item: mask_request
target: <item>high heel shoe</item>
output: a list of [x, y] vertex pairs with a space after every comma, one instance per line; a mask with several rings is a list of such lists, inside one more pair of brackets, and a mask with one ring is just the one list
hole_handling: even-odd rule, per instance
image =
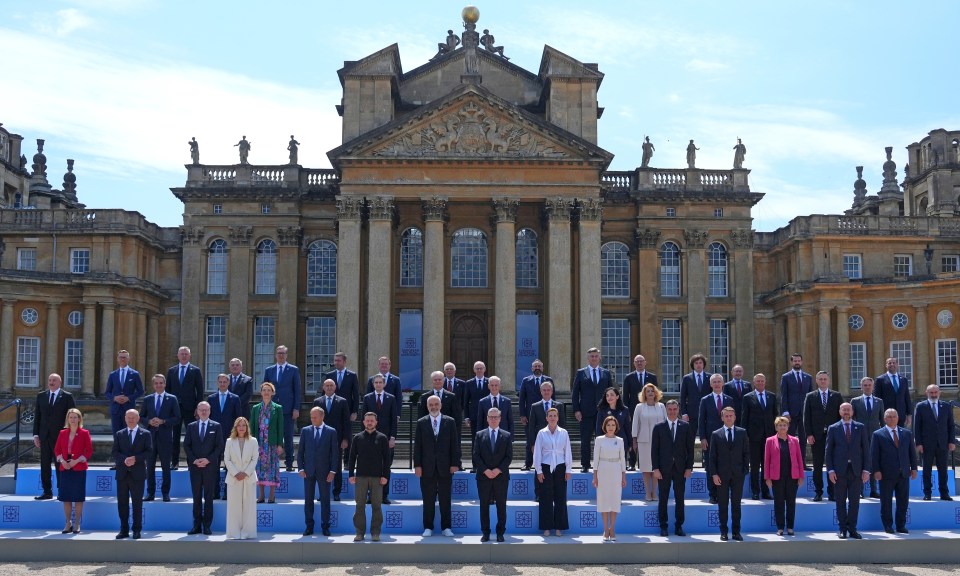
[[266, 500], [262, 498], [258, 498], [257, 501], [258, 504], [263, 504], [265, 501]]
[[81, 518], [77, 518], [72, 528], [72, 533], [75, 534], [80, 534], [81, 532]]
[[73, 528], [72, 529], [72, 524], [67, 524], [67, 526], [63, 529], [61, 533], [63, 534], [67, 534], [72, 532]]

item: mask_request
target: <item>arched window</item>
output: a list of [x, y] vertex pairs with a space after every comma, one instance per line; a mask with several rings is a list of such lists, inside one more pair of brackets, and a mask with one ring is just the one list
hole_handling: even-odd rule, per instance
[[630, 270], [629, 255], [627, 246], [620, 242], [609, 242], [602, 245], [601, 250], [600, 272], [602, 297], [630, 297]]
[[226, 242], [222, 239], [215, 239], [210, 245], [208, 250], [207, 273], [207, 294], [227, 294], [227, 247]]
[[537, 233], [530, 229], [520, 229], [517, 235], [515, 253], [516, 287], [519, 288], [534, 288], [538, 287], [538, 240]]
[[482, 231], [472, 228], [459, 229], [454, 233], [451, 248], [451, 287], [486, 288], [488, 275], [488, 249], [485, 235]]
[[727, 297], [727, 252], [725, 247], [719, 242], [714, 242], [709, 245], [708, 250], [708, 296], [713, 297]]
[[680, 248], [675, 242], [666, 242], [661, 246], [659, 255], [660, 261], [660, 295], [666, 297], [679, 297], [681, 294]]
[[255, 268], [255, 294], [276, 294], [276, 280], [277, 248], [276, 243], [270, 239], [266, 239], [257, 244]]
[[337, 247], [333, 242], [326, 240], [317, 240], [309, 245], [307, 259], [307, 296], [335, 296], [337, 281]]
[[413, 227], [405, 230], [401, 236], [400, 261], [400, 287], [423, 287], [423, 265], [424, 255], [423, 232], [418, 228]]

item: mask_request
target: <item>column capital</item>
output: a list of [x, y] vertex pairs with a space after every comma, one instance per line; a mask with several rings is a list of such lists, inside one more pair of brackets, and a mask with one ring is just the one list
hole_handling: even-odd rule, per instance
[[184, 226], [182, 230], [182, 243], [185, 245], [189, 244], [193, 245], [197, 245], [201, 243], [205, 233], [204, 227], [200, 226]]
[[695, 229], [685, 229], [683, 233], [685, 241], [688, 247], [688, 248], [703, 249], [705, 245], [708, 235], [707, 231]]
[[278, 226], [276, 229], [280, 246], [292, 247], [296, 247], [300, 245], [303, 229], [298, 226]]
[[519, 204], [518, 199], [507, 197], [494, 197], [492, 200], [494, 211], [495, 223], [512, 223], [516, 221], [516, 215]]
[[422, 208], [425, 221], [444, 221], [447, 215], [446, 211], [448, 200], [446, 197], [435, 196], [421, 199]]
[[572, 205], [570, 199], [559, 197], [545, 199], [545, 211], [548, 221], [553, 222], [569, 222]]
[[232, 226], [228, 228], [228, 235], [231, 245], [238, 246], [249, 246], [253, 235], [253, 226]]
[[369, 210], [369, 220], [387, 220], [389, 221], [393, 219], [395, 205], [393, 196], [375, 196], [373, 197], [367, 197], [367, 202]]
[[838, 314], [847, 314], [852, 308], [852, 306], [848, 305], [837, 305], [834, 307]]
[[577, 202], [579, 210], [579, 217], [581, 221], [598, 221], [602, 220], [603, 206], [603, 202], [601, 199], [593, 198], [578, 198]]
[[730, 236], [732, 244], [734, 248], [747, 249], [753, 248], [754, 242], [754, 234], [752, 230], [744, 228], [746, 229], [734, 229], [730, 231]]
[[912, 305], [914, 309], [918, 312], [924, 312], [929, 306], [929, 304], [925, 303], [920, 303], [918, 304], [914, 304]]
[[47, 309], [50, 310], [54, 310], [52, 311], [58, 310], [61, 304], [60, 302], [48, 302], [47, 305]]
[[340, 195], [336, 197], [337, 215], [337, 220], [348, 220], [359, 221], [361, 217], [361, 212], [365, 200], [361, 197], [346, 196]]
[[661, 234], [660, 230], [649, 228], [637, 228], [635, 231], [635, 238], [637, 247], [641, 249], [656, 249], [658, 245]]

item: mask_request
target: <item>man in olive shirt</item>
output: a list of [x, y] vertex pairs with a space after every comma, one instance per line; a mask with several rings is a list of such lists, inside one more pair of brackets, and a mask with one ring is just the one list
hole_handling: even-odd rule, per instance
[[364, 540], [366, 529], [366, 519], [365, 506], [368, 496], [372, 507], [371, 523], [370, 530], [373, 541], [378, 542], [383, 521], [382, 508], [383, 488], [389, 480], [390, 472], [389, 443], [387, 436], [377, 430], [378, 415], [374, 412], [367, 412], [363, 417], [364, 430], [353, 437], [348, 460], [349, 482], [355, 486], [355, 501], [356, 507], [353, 519], [356, 531], [355, 542], [360, 542]]

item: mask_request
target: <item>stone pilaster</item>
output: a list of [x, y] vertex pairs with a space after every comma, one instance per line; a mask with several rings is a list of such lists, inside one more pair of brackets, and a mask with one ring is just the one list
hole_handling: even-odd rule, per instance
[[392, 298], [394, 282], [392, 267], [393, 243], [392, 237], [394, 208], [394, 197], [367, 197], [369, 211], [367, 256], [368, 254], [366, 329], [367, 344], [366, 363], [362, 374], [372, 374], [377, 368], [379, 356], [391, 355]]
[[819, 358], [817, 358], [817, 364], [814, 363], [813, 358], [815, 350], [811, 347], [814, 342], [808, 322], [809, 317], [815, 313], [811, 310], [803, 309], [799, 309], [797, 313], [798, 337], [798, 345], [800, 353], [803, 354], [805, 361], [805, 368], [812, 374], [821, 369], [819, 366]]
[[0, 313], [0, 394], [7, 395], [12, 393], [14, 381], [14, 369], [16, 362], [16, 353], [13, 342], [14, 305], [16, 300], [4, 299]]
[[913, 382], [914, 386], [913, 394], [924, 398], [926, 386], [937, 382], [930, 375], [930, 353], [932, 342], [929, 338], [927, 323], [927, 314], [928, 304], [914, 304], [914, 308], [916, 312], [916, 357], [914, 368]]
[[140, 365], [142, 368], [141, 373], [146, 387], [149, 378], [155, 373], [159, 372], [159, 320], [156, 314], [149, 314], [147, 318], [147, 333], [148, 331], [146, 357], [141, 361]]
[[601, 312], [600, 269], [602, 200], [590, 198], [588, 199], [578, 199], [579, 211], [579, 243], [578, 250], [579, 304], [578, 308], [579, 322], [579, 347], [584, 354], [589, 347], [601, 347]]
[[682, 262], [686, 264], [685, 275], [686, 279], [687, 315], [686, 337], [690, 356], [701, 351], [705, 355], [709, 353], [708, 343], [708, 333], [705, 304], [707, 288], [707, 284], [704, 255], [704, 248], [707, 238], [707, 233], [701, 230], [687, 229], [684, 233], [686, 248], [686, 257]]
[[636, 267], [637, 271], [637, 289], [639, 316], [638, 330], [640, 339], [638, 351], [645, 356], [652, 365], [660, 365], [659, 330], [656, 304], [659, 294], [659, 258], [660, 230], [648, 228], [638, 228], [635, 232], [637, 251]]
[[850, 307], [845, 305], [836, 306], [836, 321], [837, 343], [836, 351], [837, 361], [836, 373], [834, 380], [837, 384], [838, 389], [846, 400], [851, 397], [850, 362], [849, 331], [848, 319]]
[[571, 203], [567, 198], [547, 198], [545, 205], [548, 229], [547, 234], [547, 291], [546, 328], [548, 347], [548, 362], [546, 372], [553, 374], [558, 391], [569, 392], [573, 376], [572, 335], [572, 303], [571, 230], [570, 225]]
[[96, 364], [97, 304], [93, 302], [84, 302], [83, 340], [83, 380], [81, 384], [81, 395], [85, 397], [94, 397], [94, 385], [96, 381]]
[[833, 348], [832, 343], [831, 308], [822, 304], [818, 311], [818, 370], [823, 370], [831, 373], [832, 379], [836, 387], [837, 381], [837, 376], [833, 373], [832, 364], [832, 352]]
[[[252, 348], [248, 340], [249, 295], [255, 286], [255, 281], [251, 283], [251, 269], [256, 250], [251, 249], [253, 226], [235, 226], [229, 228], [228, 277], [229, 315], [227, 321], [226, 350], [229, 355], [245, 358]], [[281, 260], [279, 256], [277, 265], [279, 270]]]
[[[142, 363], [146, 357], [147, 343], [147, 317], [146, 310], [140, 309], [135, 310], [136, 332], [136, 355], [138, 365], [144, 366]], [[113, 364], [112, 362], [100, 365], [100, 375], [98, 381], [105, 383]], [[102, 355], [107, 353], [102, 351]], [[140, 377], [143, 378], [142, 372]]]
[[[63, 365], [58, 362], [59, 356], [63, 348], [60, 341], [59, 332], [59, 317], [60, 303], [48, 303], [46, 311], [45, 343], [44, 366], [44, 377], [54, 372], [59, 373], [63, 376], [62, 369], [58, 367]], [[84, 349], [86, 352], [86, 342]]]
[[789, 364], [791, 355], [795, 353], [802, 353], [798, 345], [797, 334], [798, 336], [798, 314], [795, 309], [790, 308], [785, 311], [786, 335], [786, 353], [777, 362], [784, 362], [786, 366], [785, 370], [790, 368]]
[[[360, 288], [361, 222], [361, 210], [364, 203], [363, 198], [347, 196], [337, 196], [338, 241], [337, 310], [337, 349], [346, 354], [349, 361], [359, 363], [360, 297], [362, 292]], [[294, 293], [290, 298], [296, 298]]]
[[886, 342], [884, 338], [883, 311], [883, 307], [871, 308], [871, 345], [869, 355], [869, 359], [873, 362], [874, 370], [868, 369], [867, 374], [882, 374], [885, 370], [885, 361], [888, 356]]
[[[116, 319], [115, 320], [116, 306], [113, 302], [101, 303], [102, 311], [100, 338], [100, 362], [102, 378], [98, 381], [99, 387], [95, 390], [95, 394], [104, 394], [107, 376], [115, 364], [116, 353], [121, 349], [126, 348], [129, 344], [123, 344], [117, 348], [115, 343]], [[144, 380], [145, 387], [148, 381], [142, 372], [146, 369], [145, 359], [141, 357], [131, 357], [131, 366], [138, 367]], [[84, 325], [87, 320], [84, 316]]]
[[731, 329], [731, 333], [735, 339], [738, 357], [743, 357], [749, 351], [755, 350], [756, 341], [755, 337], [756, 331], [753, 307], [753, 259], [752, 255], [753, 241], [753, 232], [749, 229], [731, 230], [731, 237], [733, 249], [731, 255], [732, 269], [727, 279], [731, 283], [736, 304], [736, 322], [737, 328], [735, 332]]
[[[304, 351], [298, 348], [298, 304], [299, 268], [304, 260], [301, 248], [301, 228], [294, 226], [277, 227], [278, 247], [276, 275], [276, 284], [278, 300], [277, 337], [276, 344], [288, 346], [291, 360], [300, 361], [305, 358]], [[359, 252], [345, 252], [347, 258], [358, 260]], [[338, 253], [338, 275], [342, 260]], [[353, 321], [356, 326], [359, 318], [355, 317]], [[223, 359], [225, 365], [231, 356]], [[359, 260], [355, 266], [359, 269]], [[338, 303], [341, 293], [338, 291]], [[244, 314], [238, 318], [245, 318]], [[338, 334], [340, 325], [338, 320]], [[354, 294], [359, 291], [354, 289]]]
[[[204, 268], [202, 263], [206, 261], [206, 256], [203, 244], [204, 238], [204, 228], [197, 226], [185, 226], [183, 234], [183, 246], [180, 323], [180, 338], [177, 346], [187, 346], [194, 350], [199, 350], [198, 344], [201, 338], [200, 327], [200, 308], [199, 303], [201, 288], [206, 292], [206, 280], [201, 273]], [[233, 272], [228, 269], [228, 274]]]
[[497, 374], [504, 380], [506, 390], [510, 390], [516, 375], [516, 245], [515, 225], [516, 214], [519, 203], [516, 199], [503, 197], [493, 199], [493, 206], [495, 214], [496, 236], [495, 302], [494, 327], [494, 367]]
[[[444, 246], [444, 228], [446, 215], [447, 199], [439, 196], [422, 200], [424, 220], [424, 287], [423, 332], [423, 364], [422, 371], [426, 379], [431, 372], [442, 369], [447, 348], [445, 333], [445, 290], [447, 285], [446, 266]], [[415, 389], [418, 384], [424, 387], [423, 383], [411, 383]]]

